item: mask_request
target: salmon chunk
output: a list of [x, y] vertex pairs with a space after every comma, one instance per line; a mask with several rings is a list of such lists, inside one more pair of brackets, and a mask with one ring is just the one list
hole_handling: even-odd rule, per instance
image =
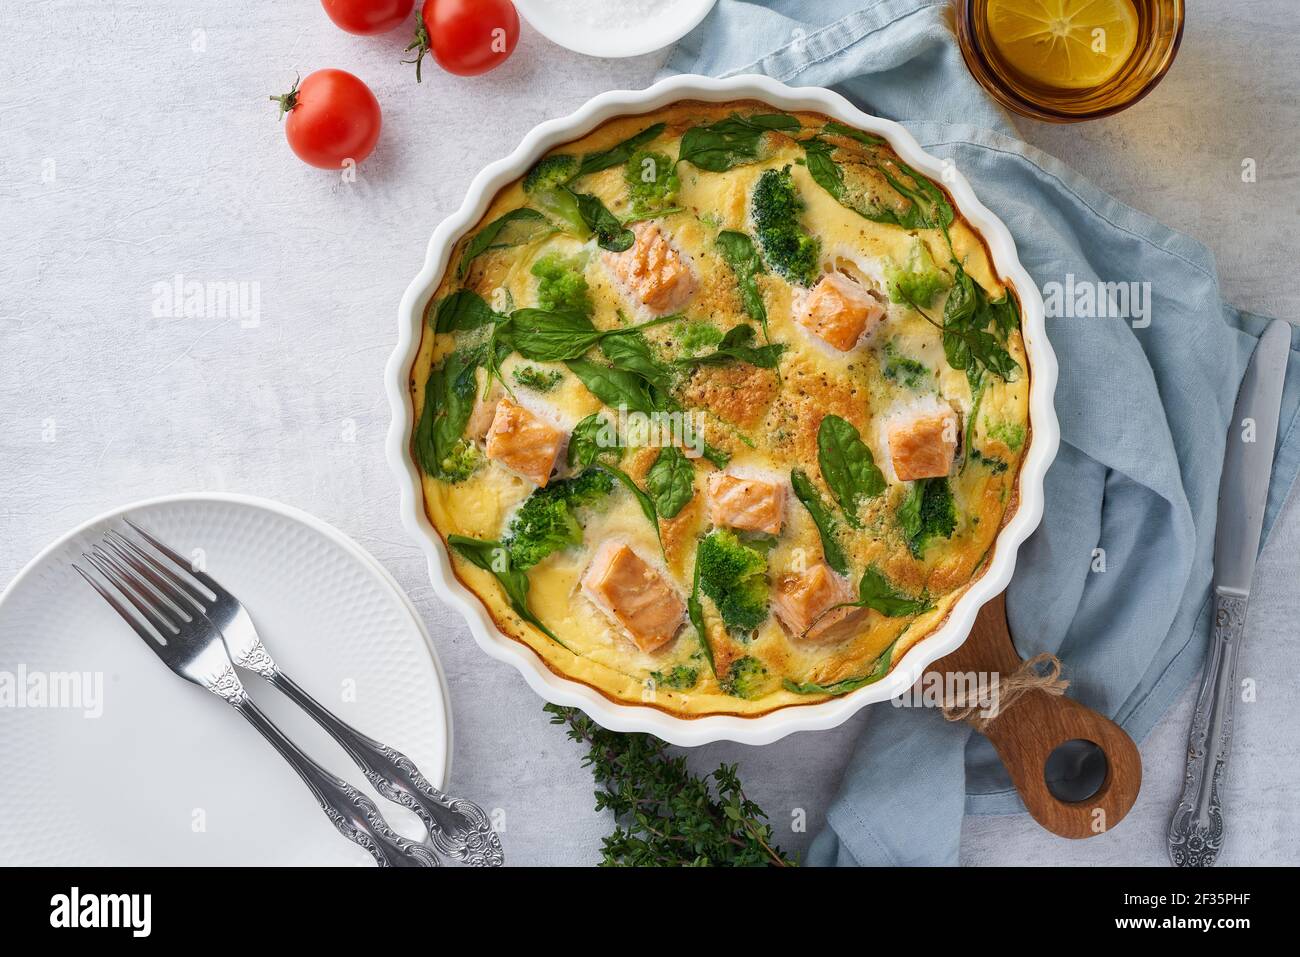
[[951, 469], [958, 441], [959, 429], [957, 413], [949, 406], [935, 401], [930, 406], [912, 408], [892, 415], [885, 425], [885, 436], [893, 472], [898, 482], [947, 476]]
[[502, 398], [498, 403], [486, 439], [486, 455], [543, 488], [548, 483], [564, 440], [564, 434], [544, 418], [507, 398]]
[[824, 275], [809, 294], [802, 309], [796, 315], [796, 320], [810, 332], [839, 351], [846, 352], [855, 347], [865, 334], [875, 328], [884, 316], [884, 307], [865, 287], [840, 273], [832, 272]]
[[655, 223], [643, 222], [631, 226], [636, 238], [632, 247], [620, 253], [605, 252], [602, 256], [607, 267], [615, 277], [625, 294], [658, 315], [678, 311], [694, 293], [697, 283], [689, 262], [668, 240]]
[[855, 597], [849, 584], [824, 563], [819, 563], [801, 574], [788, 575], [779, 580], [774, 590], [772, 603], [775, 614], [792, 636], [808, 641], [821, 642], [837, 641], [852, 635], [858, 624], [867, 616], [864, 608], [834, 608], [838, 604], [853, 601]]
[[785, 490], [784, 485], [753, 478], [746, 478], [726, 472], [717, 471], [709, 475], [707, 484], [709, 511], [713, 524], [745, 530], [762, 532], [775, 535], [781, 532], [784, 518]]
[[685, 609], [683, 601], [666, 579], [657, 569], [642, 559], [627, 544], [607, 540], [596, 553], [581, 582], [584, 593], [610, 618], [620, 626], [643, 652], [654, 651], [672, 639], [681, 626]]

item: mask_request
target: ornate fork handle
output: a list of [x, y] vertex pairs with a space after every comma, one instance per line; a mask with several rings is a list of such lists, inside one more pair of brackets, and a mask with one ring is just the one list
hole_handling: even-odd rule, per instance
[[370, 853], [381, 867], [439, 867], [438, 859], [427, 846], [404, 838], [392, 831], [373, 802], [353, 787], [324, 769], [299, 748], [245, 695], [226, 698], [286, 759], [315, 795], [321, 807], [341, 834]]
[[428, 829], [431, 844], [445, 856], [472, 866], [502, 866], [504, 859], [500, 843], [485, 812], [473, 802], [450, 797], [431, 784], [404, 754], [361, 733], [327, 709], [282, 671], [276, 668], [262, 675], [304, 710], [342, 746], [382, 796], [414, 811]]
[[1220, 791], [1224, 783], [1230, 750], [1238, 652], [1244, 631], [1248, 598], [1244, 595], [1220, 592], [1215, 594], [1214, 625], [1209, 652], [1196, 702], [1189, 738], [1187, 766], [1183, 793], [1169, 825], [1168, 846], [1172, 862], [1178, 866], [1201, 867], [1214, 865], [1223, 844], [1225, 830]]

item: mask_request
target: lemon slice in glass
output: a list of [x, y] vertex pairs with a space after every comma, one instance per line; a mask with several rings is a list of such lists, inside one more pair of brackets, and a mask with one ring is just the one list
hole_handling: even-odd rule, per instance
[[1134, 50], [1137, 41], [1138, 19], [1132, 0], [987, 0], [987, 21], [994, 45], [1006, 64], [1031, 81], [1057, 88], [1080, 89], [1099, 85], [1118, 73]]

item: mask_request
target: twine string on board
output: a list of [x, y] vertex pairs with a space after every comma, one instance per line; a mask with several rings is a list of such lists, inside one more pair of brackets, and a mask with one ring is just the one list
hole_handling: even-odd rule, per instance
[[985, 732], [994, 720], [1027, 693], [1037, 690], [1052, 696], [1062, 696], [1070, 684], [1068, 680], [1061, 678], [1062, 662], [1052, 653], [1041, 653], [1027, 660], [1011, 675], [1004, 677], [995, 674], [989, 694], [982, 694], [977, 687], [963, 688], [946, 697], [941, 709], [947, 721], [967, 721], [979, 732]]

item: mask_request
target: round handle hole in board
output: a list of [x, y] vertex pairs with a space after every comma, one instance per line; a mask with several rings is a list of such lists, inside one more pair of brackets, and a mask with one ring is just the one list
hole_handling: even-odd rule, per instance
[[1100, 790], [1106, 778], [1108, 764], [1104, 751], [1094, 742], [1083, 739], [1071, 739], [1057, 746], [1050, 754], [1044, 768], [1044, 778], [1048, 789], [1053, 796], [1063, 802], [1080, 802], [1092, 797]]

